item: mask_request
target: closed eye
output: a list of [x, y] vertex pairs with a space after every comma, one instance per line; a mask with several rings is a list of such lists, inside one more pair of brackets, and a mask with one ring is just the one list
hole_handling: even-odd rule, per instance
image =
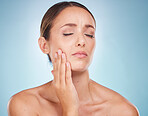
[[65, 33], [62, 35], [67, 36], [72, 35], [74, 33]]
[[87, 36], [91, 38], [94, 38], [94, 36], [89, 34], [84, 34]]

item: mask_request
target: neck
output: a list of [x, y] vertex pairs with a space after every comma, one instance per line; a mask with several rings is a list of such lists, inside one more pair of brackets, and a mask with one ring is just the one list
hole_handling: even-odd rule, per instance
[[91, 96], [89, 86], [90, 81], [89, 77], [89, 73], [87, 69], [86, 71], [82, 72], [80, 72], [72, 71], [72, 80], [75, 87], [77, 91], [79, 98], [80, 102], [84, 102], [82, 101], [86, 102], [86, 100], [89, 101], [87, 100], [91, 100]]

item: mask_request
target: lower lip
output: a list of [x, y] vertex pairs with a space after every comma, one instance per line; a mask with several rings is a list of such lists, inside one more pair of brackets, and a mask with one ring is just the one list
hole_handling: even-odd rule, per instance
[[80, 54], [75, 54], [72, 56], [75, 56], [79, 58], [86, 58], [87, 56], [88, 55]]

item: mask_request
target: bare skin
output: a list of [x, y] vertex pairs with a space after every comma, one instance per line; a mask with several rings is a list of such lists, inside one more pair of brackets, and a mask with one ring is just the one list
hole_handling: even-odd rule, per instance
[[[41, 36], [38, 41], [41, 49], [43, 53], [50, 55], [52, 60], [53, 66], [53, 73], [54, 79], [47, 83], [38, 87], [22, 91], [13, 96], [10, 100], [8, 106], [8, 115], [11, 116], [72, 116], [139, 116], [138, 111], [136, 107], [118, 93], [95, 82], [89, 78], [89, 73], [88, 68], [92, 60], [93, 54], [95, 47], [95, 23], [93, 19], [89, 13], [82, 8], [74, 7], [68, 7], [61, 12], [56, 18], [54, 22], [53, 26], [51, 30], [51, 36], [49, 41], [47, 41]], [[87, 53], [87, 57], [83, 58], [79, 58], [73, 55], [71, 55], [78, 51], [84, 51]], [[70, 35], [63, 35], [68, 34]]]

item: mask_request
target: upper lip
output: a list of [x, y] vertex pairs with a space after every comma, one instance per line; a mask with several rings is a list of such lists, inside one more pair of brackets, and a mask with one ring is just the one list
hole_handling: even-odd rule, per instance
[[79, 51], [71, 55], [79, 54], [83, 54], [87, 56], [87, 53], [84, 51]]

